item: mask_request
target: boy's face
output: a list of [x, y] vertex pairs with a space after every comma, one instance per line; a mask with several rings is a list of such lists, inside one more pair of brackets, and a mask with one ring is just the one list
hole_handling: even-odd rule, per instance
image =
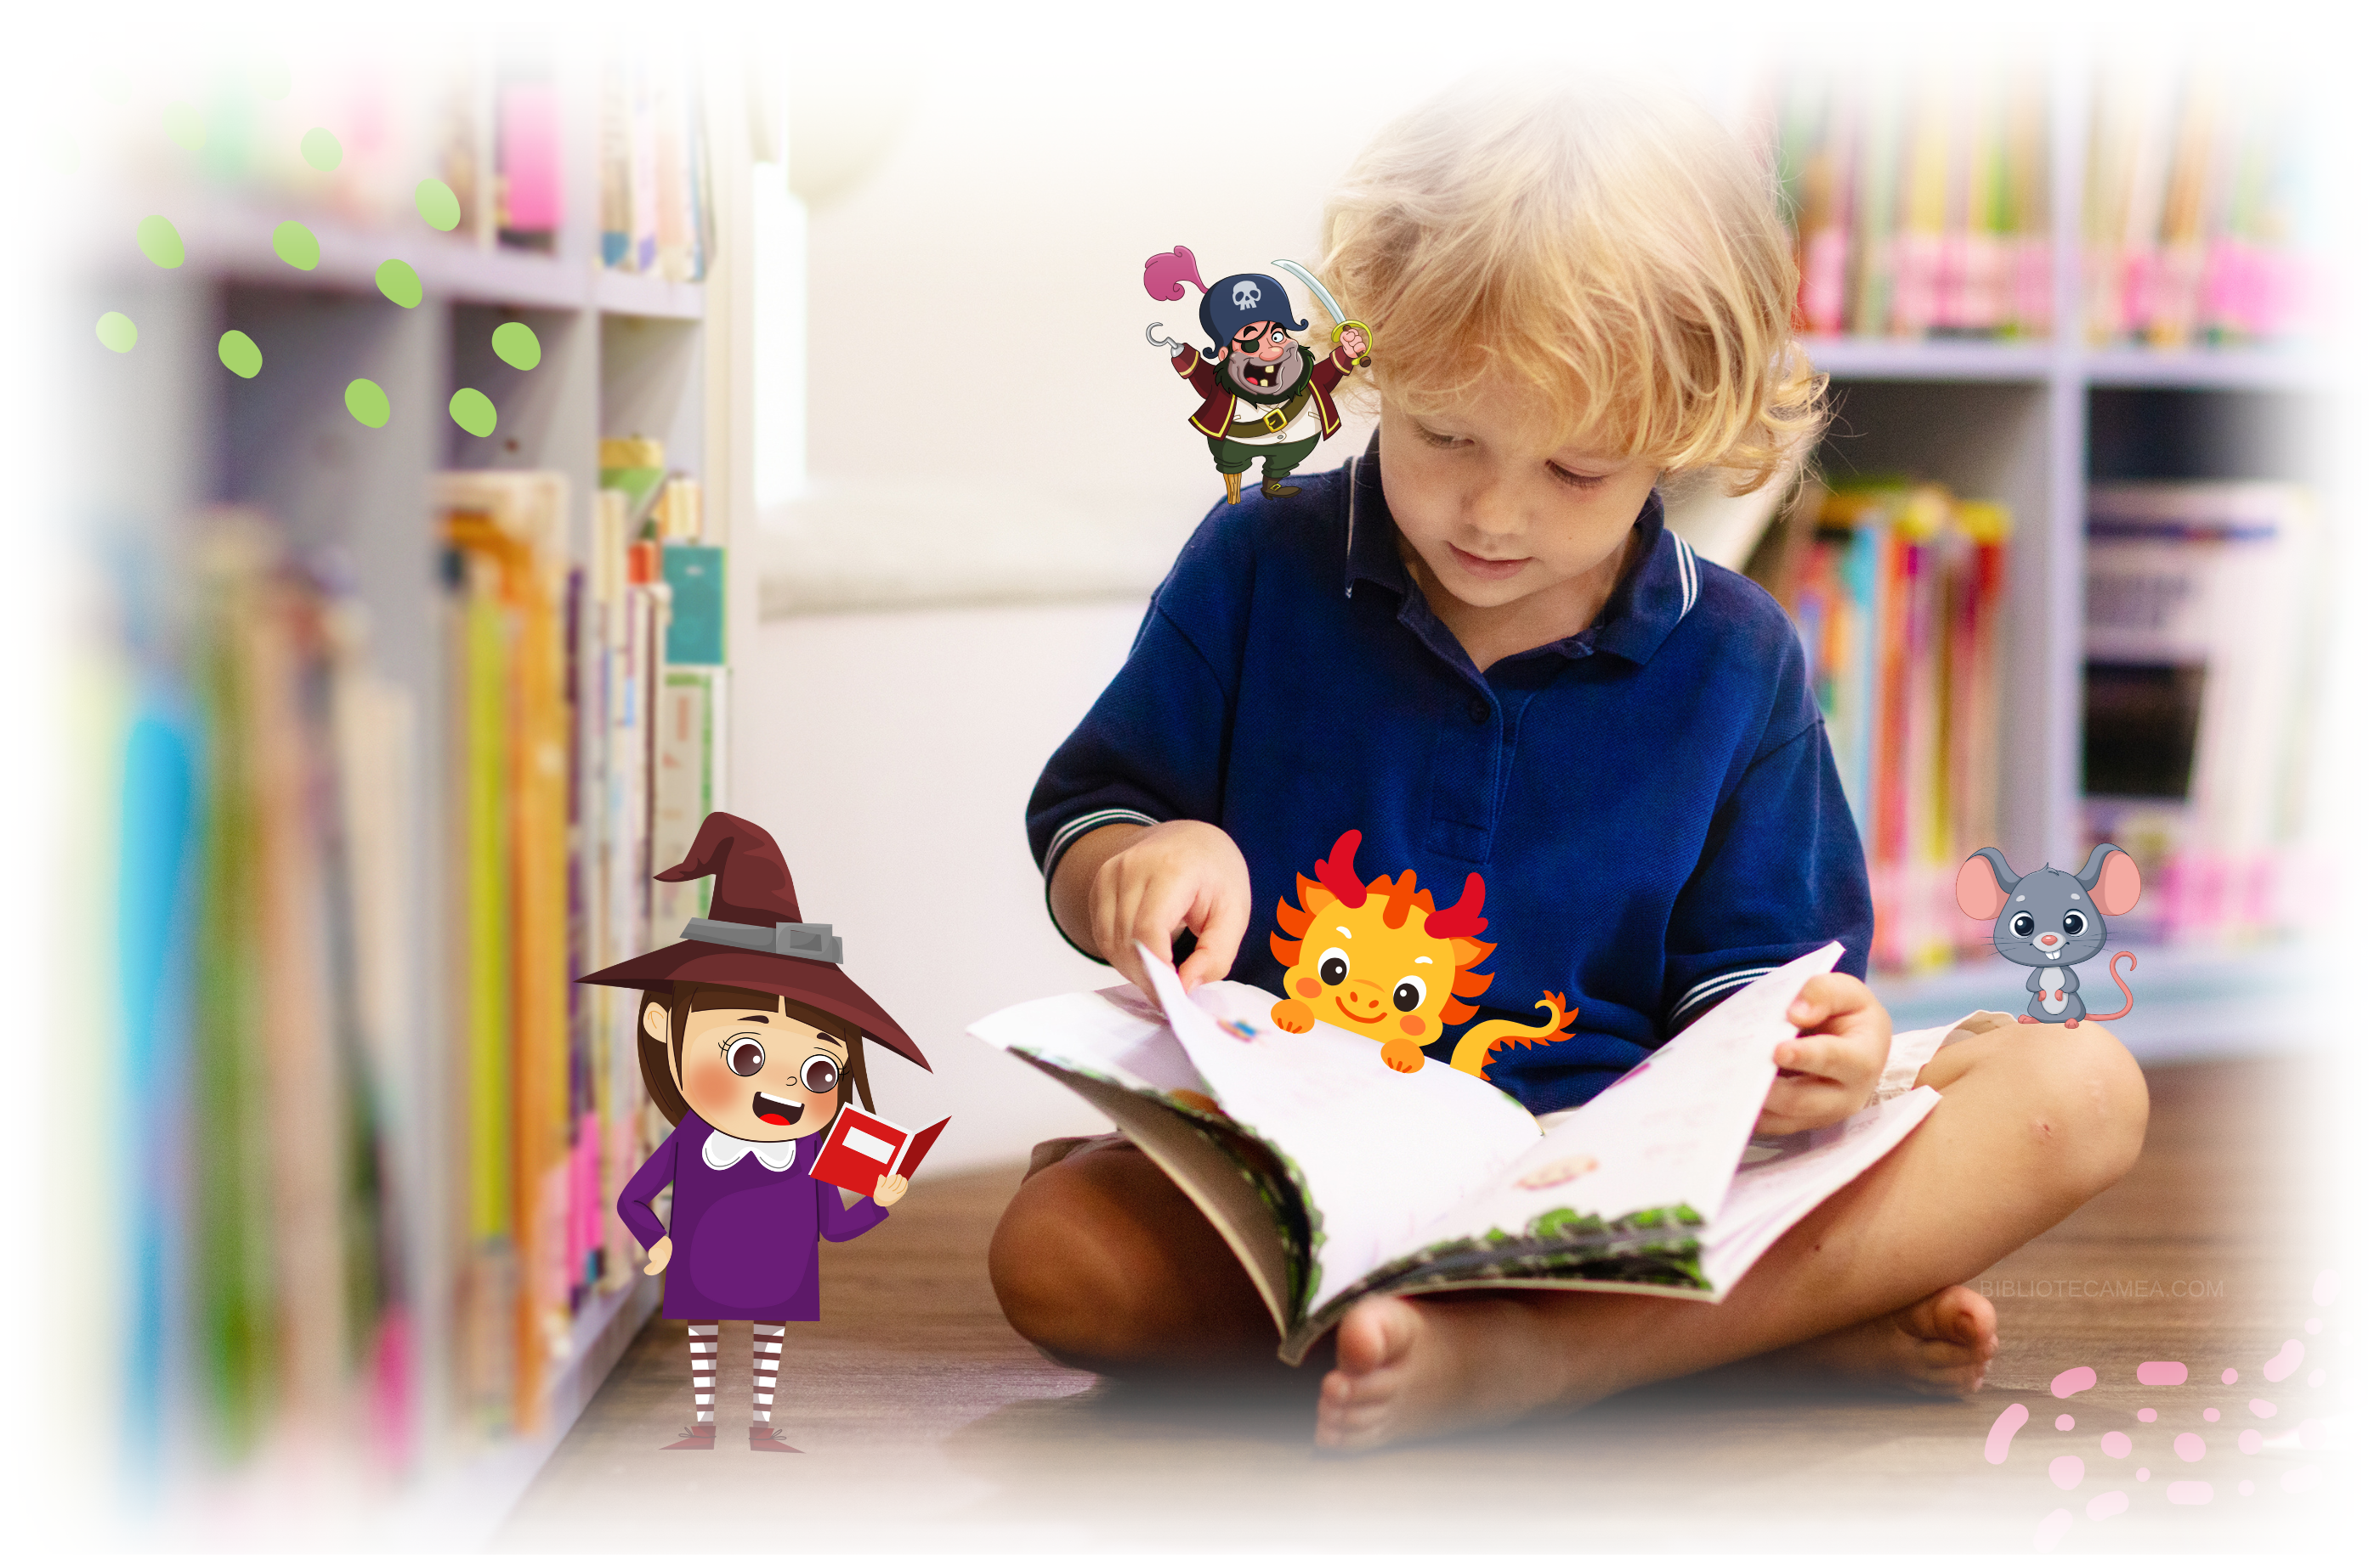
[[[677, 1079], [689, 1109], [718, 1132], [741, 1139], [772, 1142], [801, 1138], [828, 1127], [838, 1112], [838, 1087], [848, 1056], [844, 1040], [774, 1010], [695, 1010], [688, 1016]], [[668, 1013], [656, 1004], [646, 1011], [647, 1037], [666, 1042], [669, 1037]]]
[[1554, 638], [1583, 630], [1610, 588], [1634, 521], [1661, 471], [1649, 460], [1603, 455], [1588, 444], [1544, 447], [1514, 431], [1527, 423], [1524, 397], [1507, 387], [1488, 387], [1457, 409], [1417, 417], [1384, 402], [1380, 429], [1380, 460], [1384, 492], [1395, 523], [1441, 591], [1476, 611], [1545, 610], [1559, 617], [1574, 602], [1580, 618], [1553, 631]]

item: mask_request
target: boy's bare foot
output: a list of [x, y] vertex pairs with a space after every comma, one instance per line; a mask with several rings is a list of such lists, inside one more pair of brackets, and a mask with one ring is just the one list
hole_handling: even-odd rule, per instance
[[1921, 1393], [1950, 1397], [1976, 1391], [1998, 1346], [1996, 1312], [1990, 1301], [1964, 1286], [1951, 1285], [1897, 1311], [1806, 1342], [1777, 1355], [1780, 1363], [1897, 1384]]
[[1533, 1347], [1537, 1316], [1520, 1301], [1475, 1297], [1440, 1302], [1373, 1295], [1351, 1309], [1337, 1330], [1337, 1367], [1323, 1380], [1317, 1418], [1316, 1445], [1330, 1451], [1361, 1451], [1408, 1440], [1508, 1423], [1556, 1400], [1560, 1379]]

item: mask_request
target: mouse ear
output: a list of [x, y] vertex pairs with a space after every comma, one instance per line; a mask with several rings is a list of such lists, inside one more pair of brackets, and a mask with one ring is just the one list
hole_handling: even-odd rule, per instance
[[1965, 861], [1956, 876], [1956, 899], [1961, 910], [1972, 918], [1987, 919], [1997, 917], [2006, 894], [1997, 877], [1993, 860], [1984, 856], [1984, 853], [1997, 851], [1985, 849]]
[[2128, 913], [2138, 902], [2142, 893], [2142, 880], [2136, 865], [2129, 855], [2119, 850], [2111, 850], [2100, 863], [2097, 882], [2086, 888], [2091, 898], [2104, 914], [2114, 916]]

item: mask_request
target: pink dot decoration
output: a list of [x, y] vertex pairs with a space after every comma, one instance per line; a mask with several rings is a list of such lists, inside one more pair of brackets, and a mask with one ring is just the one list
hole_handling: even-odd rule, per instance
[[2175, 1442], [2175, 1453], [2185, 1463], [2195, 1463], [2201, 1461], [2205, 1454], [2206, 1449], [2204, 1440], [2194, 1433], [2185, 1432], [2178, 1436]]
[[2110, 1490], [2092, 1499], [2085, 1506], [2086, 1515], [2094, 1521], [2101, 1521], [2123, 1513], [2129, 1508], [2129, 1497], [2121, 1490]]
[[2219, 1409], [2209, 1407], [2203, 1411], [2203, 1419], [2209, 1423], [2218, 1422], [2221, 1417], [2221, 1413]]
[[2308, 1373], [2307, 1383], [2309, 1387], [2320, 1388], [2324, 1383], [2325, 1372], [2320, 1368], [2316, 1368]]
[[2096, 1378], [2095, 1371], [2090, 1367], [2077, 1367], [2058, 1374], [2051, 1382], [2051, 1391], [2056, 1398], [2064, 1399], [2095, 1385]]
[[2251, 1399], [2249, 1406], [2252, 1413], [2260, 1418], [2270, 1419], [2277, 1413], [2277, 1406], [2261, 1398]]
[[2242, 1430], [2239, 1439], [2239, 1449], [2245, 1455], [2254, 1455], [2260, 1452], [2264, 1441], [2261, 1433], [2252, 1428]]
[[2243, 1496], [2252, 1496], [2255, 1491], [2255, 1486], [2253, 1481], [2244, 1479], [2240, 1482], [2240, 1494]]
[[2168, 1485], [2167, 1493], [2169, 1502], [2180, 1505], [2207, 1505], [2213, 1500], [2214, 1488], [2211, 1483], [2199, 1481], [2175, 1481]]
[[2227, 1368], [2221, 1373], [2221, 1379], [2224, 1384], [2228, 1385], [2235, 1383], [2239, 1376], [2237, 1368]]
[[2155, 1423], [2158, 1417], [2156, 1409], [2144, 1407], [2137, 1411], [2136, 1419], [2141, 1423]]
[[2029, 1419], [2029, 1412], [2023, 1403], [2011, 1403], [1997, 1418], [1987, 1436], [1985, 1451], [1986, 1462], [1996, 1465], [2007, 1460], [2010, 1445], [2017, 1432]]
[[2119, 1431], [2109, 1431], [2103, 1436], [2101, 1443], [2103, 1452], [2112, 1458], [2121, 1459], [2128, 1456], [2131, 1450], [2131, 1441], [2128, 1436]]
[[2151, 1478], [2151, 1472], [2145, 1465], [2136, 1470], [2136, 1481], [2145, 1482]]
[[2305, 1324], [2305, 1331], [2311, 1335], [2319, 1335], [2323, 1330], [2323, 1320], [2319, 1318], [2310, 1318]]
[[2071, 1490], [2081, 1484], [2085, 1473], [2084, 1462], [2078, 1456], [2069, 1454], [2053, 1459], [2048, 1467], [2048, 1476], [2059, 1490]]
[[2177, 1386], [2188, 1381], [2188, 1369], [2185, 1364], [2178, 1361], [2143, 1362], [2136, 1368], [2136, 1378], [2141, 1384], [2148, 1386]]
[[2301, 1341], [2292, 1338], [2284, 1343], [2275, 1356], [2264, 1365], [2263, 1373], [2267, 1381], [2282, 1381], [2292, 1374], [2302, 1361], [2305, 1354], [2304, 1346]]
[[2071, 1431], [2075, 1424], [2073, 1416], [2068, 1414], [2060, 1414], [2054, 1422], [2054, 1426], [2057, 1430], [2062, 1432]]

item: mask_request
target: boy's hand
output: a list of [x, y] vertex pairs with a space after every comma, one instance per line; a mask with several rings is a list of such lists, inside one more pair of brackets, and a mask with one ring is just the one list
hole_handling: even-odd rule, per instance
[[1157, 1001], [1132, 946], [1142, 943], [1169, 962], [1175, 933], [1185, 927], [1197, 936], [1197, 947], [1178, 969], [1185, 990], [1224, 977], [1235, 958], [1250, 916], [1250, 882], [1245, 859], [1228, 833], [1208, 823], [1183, 820], [1137, 829], [1139, 834], [1100, 864], [1092, 882], [1087, 916], [1097, 953], [1153, 1001]]
[[1848, 1118], [1866, 1102], [1884, 1069], [1891, 1039], [1890, 1018], [1870, 990], [1859, 979], [1839, 972], [1812, 977], [1787, 1012], [1789, 1021], [1806, 1035], [1778, 1044], [1772, 1058], [1781, 1072], [1770, 1089], [1755, 1131], [1764, 1134], [1791, 1134], [1826, 1127]]
[[649, 1261], [643, 1271], [649, 1275], [661, 1274], [669, 1263], [672, 1252], [672, 1240], [665, 1235], [649, 1250]]
[[880, 1208], [889, 1209], [897, 1204], [905, 1194], [909, 1181], [904, 1176], [887, 1173], [880, 1176], [872, 1197], [873, 1202]]

